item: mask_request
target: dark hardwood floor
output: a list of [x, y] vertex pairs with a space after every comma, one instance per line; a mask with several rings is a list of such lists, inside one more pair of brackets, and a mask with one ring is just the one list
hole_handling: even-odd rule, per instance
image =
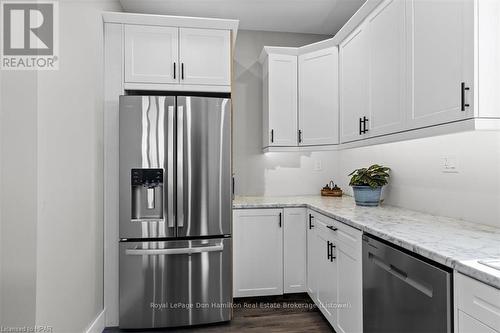
[[235, 299], [234, 316], [233, 321], [226, 323], [184, 328], [149, 330], [144, 331], [132, 330], [128, 330], [122, 331], [117, 328], [107, 328], [104, 333], [131, 332], [137, 333], [142, 332], [152, 333], [157, 332], [168, 332], [189, 333], [194, 332], [205, 333], [228, 332], [335, 332], [314, 304], [306, 294], [293, 294], [280, 296], [248, 298]]

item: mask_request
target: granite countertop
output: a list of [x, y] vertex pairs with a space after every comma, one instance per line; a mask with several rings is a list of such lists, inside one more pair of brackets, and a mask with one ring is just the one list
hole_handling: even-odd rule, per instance
[[352, 197], [345, 196], [341, 198], [314, 196], [270, 197], [237, 197], [232, 204], [235, 209], [244, 208], [260, 208], [305, 207], [309, 208], [353, 227], [376, 236], [456, 270], [464, 274], [500, 289], [500, 271], [478, 263], [477, 260], [500, 259], [500, 229], [492, 226], [478, 224], [456, 219], [432, 215], [387, 205], [382, 205], [378, 207], [362, 207], [356, 206]]

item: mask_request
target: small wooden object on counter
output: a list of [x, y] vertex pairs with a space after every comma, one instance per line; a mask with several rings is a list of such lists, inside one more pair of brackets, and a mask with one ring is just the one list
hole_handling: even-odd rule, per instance
[[335, 184], [334, 184], [333, 180], [323, 188], [321, 190], [321, 194], [322, 196], [337, 197], [341, 197], [343, 194], [342, 190]]

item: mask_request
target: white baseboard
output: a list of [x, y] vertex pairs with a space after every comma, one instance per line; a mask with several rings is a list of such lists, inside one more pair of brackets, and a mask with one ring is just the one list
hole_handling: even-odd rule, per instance
[[84, 332], [85, 333], [102, 333], [105, 328], [105, 315], [106, 309], [103, 309], [97, 316]]

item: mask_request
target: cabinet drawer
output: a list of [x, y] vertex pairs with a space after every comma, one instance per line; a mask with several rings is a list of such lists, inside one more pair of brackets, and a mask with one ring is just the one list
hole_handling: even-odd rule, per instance
[[499, 333], [496, 331], [477, 320], [471, 317], [462, 311], [458, 311], [458, 333]]
[[456, 276], [456, 284], [455, 288], [457, 305], [458, 309], [485, 324], [495, 330], [500, 331], [500, 290], [458, 273]]
[[[325, 230], [331, 233], [336, 241], [343, 243], [343, 245], [350, 247], [354, 249], [361, 248], [361, 240], [362, 232], [341, 222], [317, 212], [312, 211], [312, 215], [318, 220], [326, 224]], [[334, 228], [328, 228], [328, 226], [332, 227]]]

